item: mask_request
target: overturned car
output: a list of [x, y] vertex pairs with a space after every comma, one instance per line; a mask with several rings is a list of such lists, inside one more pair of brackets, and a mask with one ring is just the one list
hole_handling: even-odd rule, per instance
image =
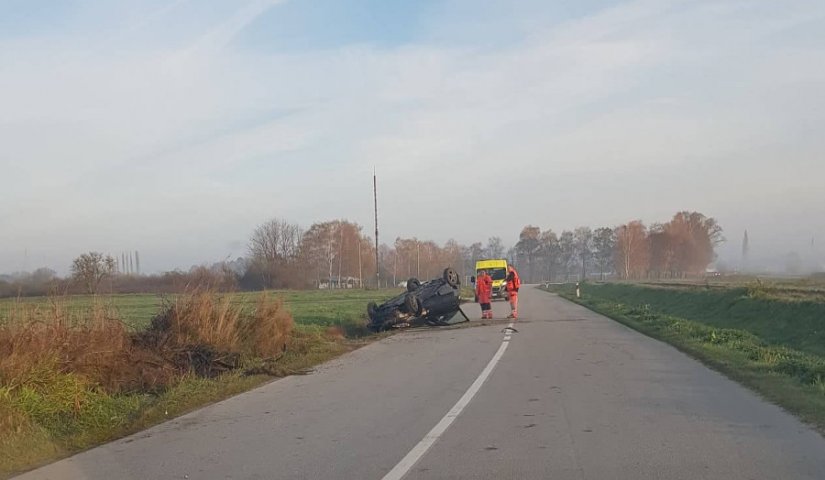
[[465, 321], [469, 320], [461, 310], [459, 305], [460, 279], [457, 273], [451, 268], [445, 268], [442, 277], [422, 283], [417, 278], [410, 278], [406, 285], [406, 292], [378, 306], [374, 301], [369, 303], [367, 309], [369, 320], [368, 328], [376, 332], [389, 329], [419, 325], [444, 326], [451, 324], [450, 320], [459, 312]]

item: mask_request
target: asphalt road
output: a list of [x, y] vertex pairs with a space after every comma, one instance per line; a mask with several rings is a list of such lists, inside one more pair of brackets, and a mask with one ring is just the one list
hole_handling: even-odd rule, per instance
[[[422, 479], [446, 478], [499, 479], [825, 479], [825, 440], [790, 415], [670, 347], [552, 295], [525, 287], [522, 291], [521, 317], [505, 345], [504, 323], [405, 332], [373, 344], [323, 366], [311, 375], [290, 377], [131, 436], [23, 475], [19, 479], [374, 479], [391, 478]], [[506, 303], [493, 304], [499, 319], [508, 313]], [[478, 319], [479, 308], [470, 305], [467, 312]], [[418, 461], [404, 467], [411, 456]]]

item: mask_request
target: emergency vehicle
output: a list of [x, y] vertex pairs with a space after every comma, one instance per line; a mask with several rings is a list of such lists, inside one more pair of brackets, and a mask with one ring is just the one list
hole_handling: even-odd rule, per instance
[[486, 270], [488, 274], [492, 277], [492, 297], [506, 299], [507, 295], [505, 289], [508, 263], [506, 259], [487, 259], [477, 261], [475, 267], [476, 277], [481, 270]]

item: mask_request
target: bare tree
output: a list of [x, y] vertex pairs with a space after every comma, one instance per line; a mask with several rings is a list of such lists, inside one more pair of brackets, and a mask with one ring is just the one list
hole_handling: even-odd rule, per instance
[[326, 277], [326, 281], [331, 281], [334, 277], [333, 273], [335, 264], [339, 254], [338, 244], [340, 237], [338, 234], [340, 229], [337, 221], [314, 223], [303, 236], [302, 250], [303, 250], [311, 268], [317, 272], [317, 280], [320, 284], [322, 277]]
[[255, 268], [260, 274], [265, 287], [270, 288], [275, 286], [279, 270], [283, 269], [299, 258], [303, 231], [298, 225], [274, 218], [260, 225], [255, 229], [250, 237], [248, 246], [249, 254]]
[[462, 247], [462, 253], [464, 258], [465, 266], [466, 271], [475, 272], [475, 266], [476, 262], [484, 257], [485, 253], [481, 243], [480, 242], [476, 242], [467, 247]]
[[653, 223], [648, 230], [648, 238], [650, 250], [649, 270], [651, 274], [659, 278], [666, 275], [672, 278], [678, 270], [676, 263], [676, 250], [679, 245], [679, 240], [673, 228], [668, 224]]
[[616, 242], [615, 259], [618, 269], [621, 273], [622, 277], [626, 279], [637, 277], [647, 270], [649, 265], [649, 253], [647, 231], [642, 222], [637, 220], [616, 228]]
[[565, 276], [565, 281], [569, 280], [569, 277], [571, 272], [571, 268], [574, 268], [575, 248], [575, 237], [573, 232], [566, 230], [561, 233], [559, 237], [559, 264]]
[[560, 255], [559, 240], [555, 232], [549, 228], [541, 233], [539, 240], [540, 242], [540, 257], [543, 264], [543, 269], [546, 273], [548, 281], [553, 281], [556, 275], [559, 264]]
[[391, 285], [394, 286], [398, 283], [397, 277], [398, 273], [397, 269], [398, 265], [398, 256], [396, 250], [387, 245], [382, 243], [379, 247], [379, 256], [381, 260], [381, 268], [380, 277], [384, 284], [390, 284], [390, 277], [392, 280]]
[[489, 237], [485, 252], [486, 256], [491, 259], [497, 259], [502, 258], [505, 252], [505, 249], [501, 238], [497, 236]]
[[600, 279], [604, 280], [604, 274], [612, 268], [614, 264], [614, 256], [616, 239], [614, 228], [603, 227], [596, 230], [593, 237], [593, 253], [596, 265], [599, 270], [600, 275]]
[[321, 283], [322, 273], [326, 276], [328, 282], [341, 284], [336, 278], [345, 280], [347, 276], [361, 279], [363, 272], [375, 271], [375, 253], [372, 239], [362, 233], [363, 228], [359, 224], [345, 220], [334, 220], [312, 224], [306, 233], [301, 235], [301, 257], [305, 263], [303, 269], [316, 274], [317, 282]]
[[519, 236], [519, 240], [515, 247], [517, 254], [526, 261], [527, 270], [526, 275], [527, 282], [535, 281], [535, 262], [540, 249], [540, 242], [539, 240], [541, 232], [539, 227], [531, 225], [527, 225], [522, 230]]
[[87, 252], [74, 259], [71, 269], [72, 275], [75, 280], [82, 283], [89, 294], [96, 294], [100, 283], [105, 278], [113, 274], [115, 270], [115, 260], [111, 256], [96, 252]]
[[593, 231], [588, 227], [578, 227], [574, 232], [574, 246], [575, 254], [579, 261], [581, 268], [581, 280], [585, 280], [587, 272], [587, 264], [591, 261], [593, 246]]
[[445, 244], [443, 251], [443, 260], [442, 262], [444, 266], [450, 266], [456, 269], [461, 276], [466, 276], [465, 261], [464, 263], [462, 253], [463, 247], [453, 239], [449, 239]]

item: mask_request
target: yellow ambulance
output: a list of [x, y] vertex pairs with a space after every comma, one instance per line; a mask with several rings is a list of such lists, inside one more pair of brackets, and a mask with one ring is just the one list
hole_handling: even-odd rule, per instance
[[506, 294], [505, 287], [508, 263], [506, 259], [488, 259], [477, 261], [475, 267], [476, 277], [481, 270], [486, 270], [489, 275], [491, 275], [493, 281], [492, 288], [492, 298], [506, 298]]

